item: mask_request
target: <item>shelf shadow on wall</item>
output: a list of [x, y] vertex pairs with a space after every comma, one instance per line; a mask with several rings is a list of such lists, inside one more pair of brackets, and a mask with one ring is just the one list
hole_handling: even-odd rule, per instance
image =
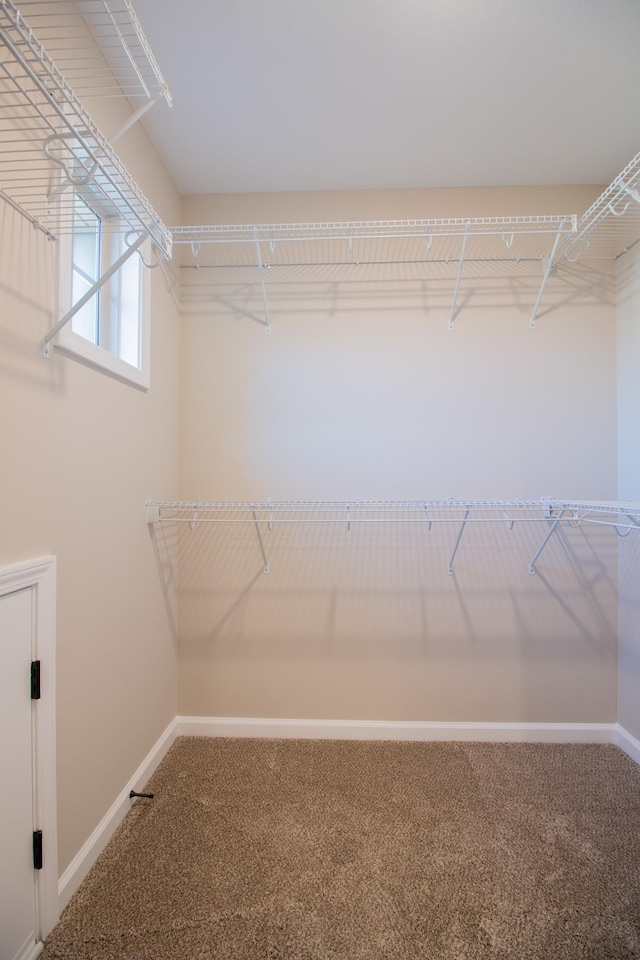
[[[179, 565], [180, 642], [184, 648], [206, 650], [209, 656], [249, 656], [257, 650], [285, 656], [340, 656], [343, 652], [382, 655], [455, 657], [484, 649], [498, 655], [545, 649], [547, 655], [575, 654], [587, 648], [592, 656], [607, 656], [615, 646], [614, 615], [615, 606], [614, 559], [610, 554], [615, 534], [600, 529], [596, 534], [603, 559], [582, 529], [565, 532], [549, 545], [534, 577], [528, 574], [528, 562], [539, 540], [537, 527], [518, 536], [509, 532], [487, 539], [470, 533], [457, 558], [454, 577], [446, 575], [451, 533], [438, 539], [414, 536], [347, 538], [344, 532], [329, 535], [273, 538], [269, 544], [271, 574], [263, 575], [255, 544], [246, 530], [217, 536], [209, 531], [183, 533], [180, 538]], [[596, 563], [594, 575], [585, 568]]]
[[42, 339], [53, 324], [52, 295], [56, 278], [55, 244], [41, 232], [37, 231], [21, 214], [0, 202], [0, 234], [12, 240], [4, 244], [2, 250], [2, 278], [0, 282], [0, 357], [0, 377], [28, 384], [48, 393], [64, 393], [64, 366], [59, 360], [47, 361], [42, 357]]
[[[368, 276], [336, 279], [317, 271], [303, 279], [276, 277], [267, 283], [267, 298], [272, 322], [291, 314], [301, 317], [319, 315], [328, 320], [342, 313], [367, 311], [371, 315], [391, 308], [395, 311], [418, 311], [424, 315], [449, 316], [453, 308], [454, 275], [426, 278], [415, 271], [403, 279], [380, 277], [370, 271]], [[455, 305], [454, 320], [460, 320], [468, 310], [512, 309], [530, 319], [540, 285], [541, 273], [536, 262], [535, 272], [523, 275], [513, 270], [497, 275], [476, 270], [474, 275], [464, 279]], [[181, 290], [184, 311], [187, 316], [210, 315], [226, 316], [236, 320], [247, 319], [265, 328], [267, 324], [260, 285], [254, 279], [232, 282], [229, 278], [217, 282], [206, 275], [196, 283], [183, 283]], [[610, 269], [594, 264], [571, 264], [562, 262], [548, 281], [537, 316], [541, 319], [564, 307], [578, 304], [615, 303], [614, 279]]]
[[167, 619], [174, 642], [178, 643], [178, 529], [174, 526], [166, 525], [155, 526], [149, 526], [148, 530], [152, 545], [160, 582]]

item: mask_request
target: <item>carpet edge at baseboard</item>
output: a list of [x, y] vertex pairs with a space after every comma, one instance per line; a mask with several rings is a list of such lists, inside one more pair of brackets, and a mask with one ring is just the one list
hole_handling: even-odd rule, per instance
[[125, 817], [131, 806], [129, 794], [131, 790], [140, 790], [151, 776], [173, 743], [177, 735], [177, 718], [174, 718], [166, 728], [91, 834], [60, 877], [58, 885], [59, 911], [61, 913], [82, 882], [115, 831]]
[[332, 720], [303, 719], [177, 716], [170, 723], [61, 876], [58, 885], [60, 913], [74, 894], [130, 808], [129, 791], [142, 789], [178, 736], [231, 737], [432, 741], [574, 743], [612, 743], [621, 748], [631, 759], [640, 764], [640, 742], [618, 723], [540, 723]]

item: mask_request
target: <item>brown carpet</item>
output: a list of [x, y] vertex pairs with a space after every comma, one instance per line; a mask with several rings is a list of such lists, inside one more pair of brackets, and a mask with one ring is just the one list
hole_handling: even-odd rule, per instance
[[357, 960], [556, 960], [640, 958], [640, 768], [613, 746], [293, 741], [179, 738], [147, 786], [157, 794], [154, 801], [138, 800], [47, 941], [44, 960]]

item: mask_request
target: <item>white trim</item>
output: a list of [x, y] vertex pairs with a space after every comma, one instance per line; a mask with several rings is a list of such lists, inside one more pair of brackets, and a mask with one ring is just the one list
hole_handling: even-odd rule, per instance
[[43, 829], [43, 869], [36, 872], [37, 909], [42, 939], [46, 937], [59, 918], [58, 890], [56, 765], [56, 715], [55, 700], [56, 686], [55, 677], [56, 661], [55, 638], [56, 608], [56, 557], [48, 556], [0, 568], [0, 597], [24, 589], [32, 588], [34, 592], [34, 624], [33, 657], [42, 660], [41, 699], [34, 702], [35, 783], [34, 810], [34, 829]]
[[[146, 391], [150, 388], [151, 308], [150, 268], [145, 266], [145, 260], [149, 259], [151, 251], [151, 242], [148, 237], [138, 252], [131, 255], [135, 257], [140, 256], [142, 261], [139, 265], [139, 310], [138, 323], [140, 368], [133, 366], [116, 354], [110, 352], [106, 345], [95, 344], [73, 331], [71, 320], [58, 333], [54, 339], [54, 346], [57, 352], [121, 381]], [[58, 250], [58, 306], [60, 317], [64, 316], [71, 307], [72, 259], [72, 234], [63, 234], [60, 239]], [[110, 263], [115, 261], [124, 250], [124, 235], [109, 230], [110, 218], [106, 215], [102, 221], [105, 230], [102, 275], [106, 272]], [[120, 251], [112, 257], [112, 242], [116, 237]], [[102, 291], [103, 300], [108, 300], [108, 280]], [[88, 196], [84, 198], [91, 208], [92, 198]]]
[[43, 941], [38, 941], [34, 943], [29, 943], [25, 951], [19, 954], [16, 960], [34, 960], [41, 955], [44, 949], [44, 945]]
[[623, 727], [619, 723], [615, 723], [614, 741], [631, 759], [640, 765], [640, 741], [631, 734]]
[[115, 831], [131, 807], [130, 790], [140, 790], [147, 782], [175, 740], [177, 724], [175, 718], [173, 719], [117, 797], [107, 812], [61, 876], [58, 886], [60, 909], [64, 909]]
[[428, 741], [524, 742], [573, 743], [615, 743], [616, 725], [611, 723], [550, 723], [386, 721], [291, 719], [216, 717], [177, 717], [176, 735], [183, 736], [328, 739]]

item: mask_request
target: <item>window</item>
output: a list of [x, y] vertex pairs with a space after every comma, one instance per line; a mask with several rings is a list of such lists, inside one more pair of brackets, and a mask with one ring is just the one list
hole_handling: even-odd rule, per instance
[[[58, 335], [57, 347], [67, 354], [141, 387], [149, 387], [149, 339], [148, 274], [138, 253], [134, 252], [86, 304], [80, 308]], [[105, 215], [89, 194], [78, 193], [73, 197], [73, 223], [71, 235], [61, 242], [60, 261], [61, 316], [77, 303], [127, 250], [131, 236], [124, 232], [119, 217]]]

